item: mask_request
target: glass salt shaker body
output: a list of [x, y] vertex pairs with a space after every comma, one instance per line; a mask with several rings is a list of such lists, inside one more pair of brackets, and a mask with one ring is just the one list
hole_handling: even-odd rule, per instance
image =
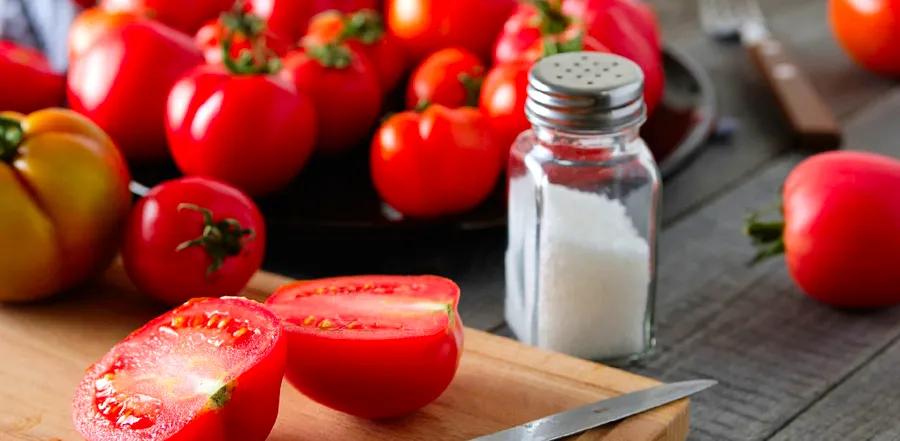
[[524, 342], [575, 356], [621, 364], [640, 359], [654, 347], [654, 315], [656, 242], [661, 186], [657, 165], [638, 131], [645, 118], [642, 71], [633, 63], [623, 57], [593, 52], [573, 52], [543, 58], [530, 71], [526, 113], [533, 127], [520, 134], [511, 148], [509, 167], [509, 239], [506, 257], [506, 319], [512, 330]]

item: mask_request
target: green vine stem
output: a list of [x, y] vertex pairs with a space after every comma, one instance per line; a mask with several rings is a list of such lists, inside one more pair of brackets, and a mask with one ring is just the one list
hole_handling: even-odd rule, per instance
[[382, 18], [375, 10], [364, 9], [353, 13], [345, 17], [342, 31], [337, 40], [341, 42], [351, 39], [356, 39], [367, 45], [373, 44], [380, 40], [384, 35], [385, 29]]
[[783, 220], [763, 221], [759, 220], [759, 213], [753, 213], [747, 218], [744, 228], [744, 233], [750, 237], [757, 251], [751, 262], [752, 265], [767, 259], [784, 253], [785, 249], [783, 234], [785, 224]]
[[194, 204], [182, 203], [177, 206], [178, 211], [189, 210], [199, 212], [203, 218], [204, 227], [199, 237], [183, 242], [176, 247], [176, 253], [195, 246], [202, 247], [212, 260], [206, 271], [207, 276], [211, 275], [221, 267], [227, 257], [239, 255], [243, 249], [245, 238], [252, 239], [256, 236], [254, 229], [244, 228], [235, 218], [228, 218], [217, 221], [214, 220], [212, 211]]
[[571, 19], [562, 12], [561, 0], [528, 0], [528, 2], [536, 8], [539, 15], [537, 24], [543, 35], [556, 35], [565, 31], [571, 23]]
[[0, 160], [8, 162], [13, 160], [18, 154], [18, 148], [24, 137], [24, 130], [19, 120], [0, 116]]
[[[227, 32], [221, 42], [223, 63], [230, 72], [237, 75], [272, 74], [276, 73], [281, 67], [279, 59], [269, 50], [266, 44], [265, 31], [266, 27], [265, 23], [261, 18], [250, 13], [244, 5], [244, 1], [236, 1], [232, 10], [221, 15], [220, 22]], [[237, 35], [243, 35], [250, 44], [250, 49], [244, 49], [235, 57], [232, 53], [233, 42]]]

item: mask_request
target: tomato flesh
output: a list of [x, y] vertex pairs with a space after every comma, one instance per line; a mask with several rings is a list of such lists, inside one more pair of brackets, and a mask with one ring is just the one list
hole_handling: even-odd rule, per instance
[[[242, 298], [217, 299], [195, 299], [153, 320], [118, 344], [100, 361], [89, 369], [79, 388], [74, 404], [75, 425], [87, 440], [150, 440], [191, 439], [194, 433], [203, 433], [203, 440], [264, 439], [271, 429], [277, 410], [279, 385], [284, 362], [284, 344], [278, 319], [259, 304]], [[243, 424], [234, 432], [209, 428], [233, 427], [227, 419], [232, 414], [249, 414], [255, 412], [257, 425], [249, 429]], [[255, 409], [231, 409], [245, 406], [252, 399]]]
[[319, 403], [356, 416], [375, 419], [401, 416], [412, 412], [436, 399], [447, 387], [455, 374], [462, 348], [462, 326], [456, 311], [460, 291], [452, 281], [434, 276], [356, 276], [295, 283], [282, 287], [266, 302], [276, 314], [283, 318], [288, 340], [288, 362], [286, 377], [298, 390]]

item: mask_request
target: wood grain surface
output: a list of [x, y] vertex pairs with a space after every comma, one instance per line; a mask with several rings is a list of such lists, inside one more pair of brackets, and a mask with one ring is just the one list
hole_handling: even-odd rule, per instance
[[[279, 417], [269, 440], [462, 440], [493, 432], [569, 408], [659, 384], [654, 380], [594, 363], [525, 346], [505, 338], [467, 328], [465, 336], [465, 351], [456, 377], [446, 392], [436, 401], [409, 417], [389, 422], [371, 422], [333, 411], [310, 401], [284, 382]], [[70, 419], [71, 396], [82, 376], [85, 368], [100, 357], [115, 343], [141, 324], [161, 312], [161, 308], [135, 292], [118, 263], [110, 269], [102, 281], [59, 299], [33, 305], [0, 307], [0, 353], [6, 358], [0, 365], [0, 440], [78, 440]], [[688, 429], [688, 401], [682, 400], [573, 438], [582, 440], [683, 441]], [[260, 272], [246, 292], [247, 297], [261, 299], [289, 279]]]

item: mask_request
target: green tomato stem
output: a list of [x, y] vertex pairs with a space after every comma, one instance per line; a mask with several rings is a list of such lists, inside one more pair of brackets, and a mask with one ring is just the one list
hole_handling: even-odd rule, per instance
[[0, 160], [9, 162], [16, 158], [18, 154], [18, 149], [24, 137], [24, 130], [20, 122], [15, 119], [4, 117], [0, 117]]
[[176, 247], [175, 251], [180, 252], [186, 249], [197, 246], [202, 247], [212, 260], [211, 264], [207, 268], [206, 275], [209, 276], [220, 269], [226, 258], [240, 254], [243, 249], [245, 238], [252, 240], [255, 236], [255, 230], [242, 227], [237, 219], [229, 218], [218, 221], [213, 220], [213, 213], [209, 209], [188, 203], [182, 203], [177, 206], [178, 211], [189, 210], [198, 212], [202, 215], [204, 225], [201, 236], [181, 243]]
[[772, 257], [783, 254], [785, 250], [783, 235], [785, 224], [783, 220], [767, 221], [759, 221], [759, 213], [754, 213], [747, 219], [744, 229], [744, 233], [750, 237], [756, 249], [756, 253], [750, 264], [755, 264]]

